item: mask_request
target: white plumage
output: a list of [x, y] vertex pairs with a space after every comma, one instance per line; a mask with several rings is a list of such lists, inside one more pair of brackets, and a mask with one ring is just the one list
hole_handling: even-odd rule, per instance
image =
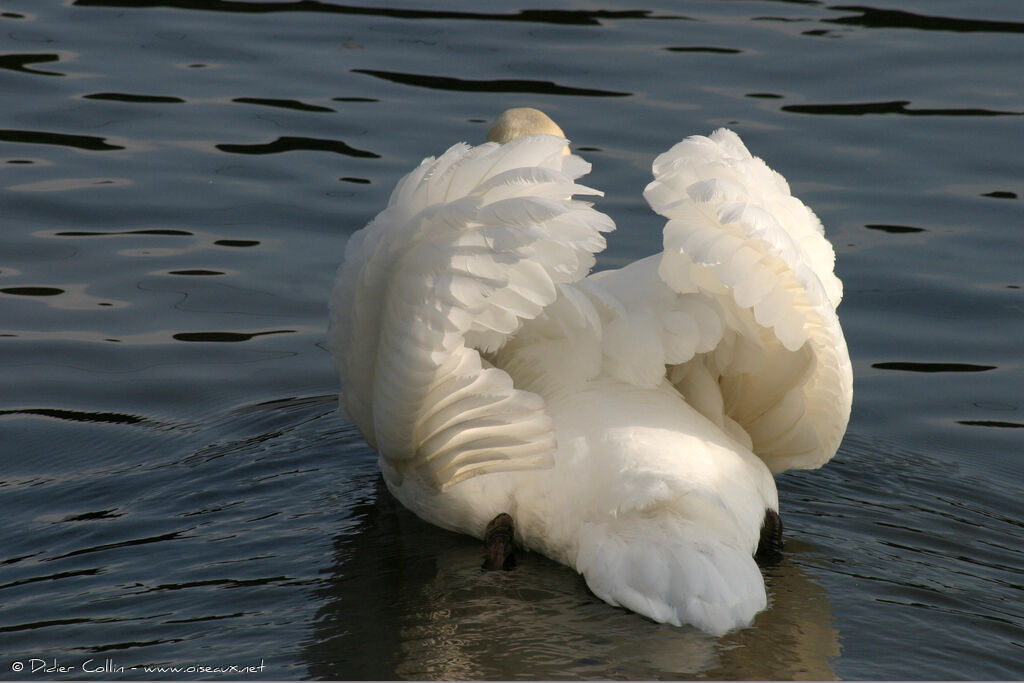
[[657, 158], [645, 198], [666, 219], [663, 252], [616, 270], [589, 274], [614, 222], [579, 198], [601, 194], [576, 182], [591, 166], [569, 152], [560, 128], [536, 110], [509, 110], [488, 143], [474, 147], [462, 143], [423, 163], [398, 183], [385, 210], [350, 239], [331, 300], [330, 347], [340, 376], [346, 413], [376, 450], [390, 492], [417, 515], [441, 527], [480, 537], [489, 521], [503, 511], [515, 518], [517, 541], [581, 572], [596, 596], [665, 623], [691, 624], [715, 634], [746, 625], [768, 602], [754, 555], [766, 511], [779, 509], [772, 472], [821, 466], [833, 456], [846, 429], [852, 398], [852, 370], [836, 311], [843, 290], [833, 271], [834, 253], [814, 213], [791, 195], [785, 179], [749, 153], [737, 135], [725, 129], [685, 140]]

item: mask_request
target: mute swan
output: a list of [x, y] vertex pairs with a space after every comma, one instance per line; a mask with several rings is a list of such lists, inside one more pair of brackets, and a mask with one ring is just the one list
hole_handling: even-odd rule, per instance
[[787, 183], [727, 129], [685, 139], [657, 158], [644, 196], [665, 219], [663, 251], [617, 270], [588, 274], [614, 222], [577, 197], [602, 194], [576, 182], [591, 166], [570, 151], [562, 129], [536, 109], [505, 111], [481, 146], [457, 144], [437, 158], [430, 157], [397, 184], [384, 211], [349, 239], [330, 302], [330, 344], [348, 416], [378, 453], [384, 480], [395, 497], [421, 518], [440, 527], [482, 538], [492, 521], [522, 545], [579, 571], [597, 597], [664, 623], [693, 625], [716, 635], [749, 624], [768, 601], [754, 552], [778, 547], [781, 531], [774, 474], [792, 468], [817, 468], [834, 456], [847, 425], [852, 399], [852, 369], [836, 310], [843, 290], [833, 271], [834, 253], [815, 214], [790, 193]]

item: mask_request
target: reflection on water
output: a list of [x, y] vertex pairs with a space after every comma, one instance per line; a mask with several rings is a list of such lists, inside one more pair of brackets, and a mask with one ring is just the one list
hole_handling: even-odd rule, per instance
[[[396, 504], [376, 474], [365, 482], [367, 498], [352, 510], [357, 524], [335, 539], [335, 561], [328, 584], [320, 593], [324, 603], [318, 613], [312, 643], [305, 649], [311, 674], [321, 678], [464, 680], [506, 678], [512, 673], [533, 678], [658, 678], [835, 679], [831, 659], [839, 655], [839, 641], [826, 592], [806, 576], [801, 557], [814, 549], [793, 541], [784, 560], [765, 571], [772, 608], [758, 616], [753, 627], [717, 639], [697, 630], [658, 624], [625, 610], [611, 607], [589, 593], [582, 576], [539, 555], [520, 552], [516, 569], [507, 573], [481, 571], [482, 546], [476, 541], [425, 524]], [[371, 646], [375, 656], [365, 656]]]

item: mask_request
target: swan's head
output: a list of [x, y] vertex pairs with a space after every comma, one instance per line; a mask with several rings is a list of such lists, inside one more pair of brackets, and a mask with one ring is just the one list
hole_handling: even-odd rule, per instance
[[[487, 140], [504, 144], [521, 137], [532, 135], [547, 134], [564, 138], [565, 134], [562, 130], [553, 120], [540, 110], [532, 108], [514, 108], [505, 111], [498, 117], [488, 131]], [[570, 154], [568, 147], [565, 147], [564, 154]]]

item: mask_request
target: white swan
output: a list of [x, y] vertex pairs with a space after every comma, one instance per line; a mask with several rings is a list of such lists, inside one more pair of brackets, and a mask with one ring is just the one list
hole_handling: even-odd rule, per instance
[[347, 415], [377, 452], [389, 491], [423, 520], [481, 538], [489, 521], [504, 512], [514, 517], [516, 541], [580, 572], [596, 596], [665, 623], [694, 625], [714, 634], [747, 625], [767, 603], [763, 580], [753, 556], [762, 537], [779, 534], [774, 473], [791, 468], [817, 468], [833, 456], [846, 429], [852, 398], [852, 370], [836, 311], [842, 284], [833, 274], [834, 252], [813, 212], [791, 195], [786, 181], [750, 152], [729, 129], [686, 139], [656, 159], [645, 198], [665, 218], [664, 251], [618, 270], [588, 275], [613, 221], [576, 197], [601, 194], [576, 182], [591, 166], [570, 152], [561, 129], [538, 110], [516, 109], [503, 113], [483, 146], [455, 145], [438, 158], [429, 158], [398, 183], [385, 210], [349, 240], [331, 299], [330, 346], [341, 381]]

